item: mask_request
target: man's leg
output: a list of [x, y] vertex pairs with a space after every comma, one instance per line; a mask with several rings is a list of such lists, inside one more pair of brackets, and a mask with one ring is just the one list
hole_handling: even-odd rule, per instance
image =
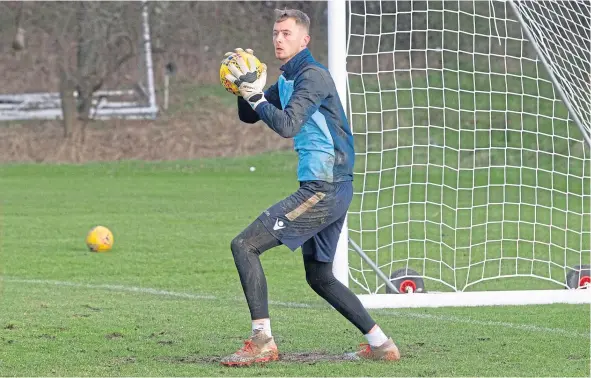
[[[306, 276], [306, 280], [311, 288], [320, 296], [324, 299], [342, 315], [364, 334], [368, 334], [369, 332], [376, 324], [355, 294], [350, 291], [346, 286], [336, 279], [332, 271], [332, 262], [318, 262], [313, 256], [304, 253], [303, 257]], [[303, 249], [307, 249], [305, 248], [314, 241], [304, 244]]]
[[321, 231], [303, 244], [302, 250], [307, 282], [312, 289], [362, 332], [368, 343], [367, 347], [351, 356], [358, 358], [395, 361], [401, 358], [398, 349], [391, 338], [387, 337], [365, 309], [357, 296], [349, 289], [334, 277], [333, 270], [333, 259], [345, 216], [338, 220]]
[[[310, 212], [325, 196], [325, 184], [319, 182], [313, 183], [301, 184], [297, 191], [262, 212], [258, 218], [232, 241], [231, 248], [240, 279], [251, 314], [253, 333], [242, 349], [230, 356], [223, 359], [222, 363], [226, 365], [247, 365], [253, 362], [259, 362], [277, 359], [278, 353], [270, 331], [266, 281], [260, 261], [259, 255], [269, 249], [284, 244], [293, 251], [315, 233], [315, 227], [322, 224], [326, 218], [325, 213], [316, 211]], [[333, 189], [330, 185], [326, 189]]]
[[252, 334], [245, 342], [243, 347], [233, 354], [222, 359], [222, 364], [230, 366], [248, 365], [257, 362], [273, 361], [278, 359], [278, 351], [271, 332], [268, 308], [267, 287], [266, 280], [259, 257], [263, 252], [274, 247], [281, 245], [281, 242], [268, 232], [260, 220], [257, 219], [231, 241], [231, 250], [251, 315], [252, 325]]
[[281, 245], [281, 242], [268, 232], [260, 220], [256, 220], [231, 241], [231, 249], [236, 267], [238, 271], [241, 283], [249, 308], [252, 321], [269, 318], [266, 280], [260, 260], [259, 256], [267, 250]]

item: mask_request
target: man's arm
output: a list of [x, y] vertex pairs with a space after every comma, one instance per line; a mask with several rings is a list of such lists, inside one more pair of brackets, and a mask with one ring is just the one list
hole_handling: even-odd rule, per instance
[[301, 128], [318, 109], [324, 99], [328, 96], [330, 87], [326, 77], [327, 73], [319, 68], [312, 66], [304, 70], [296, 79], [294, 83], [294, 91], [289, 102], [284, 110], [277, 109], [268, 102], [263, 101], [257, 106], [255, 110], [259, 118], [265, 122], [269, 127], [283, 137], [288, 138], [294, 137], [299, 132]]
[[[238, 103], [238, 114], [240, 120], [246, 123], [254, 123], [259, 122], [260, 118], [256, 111], [254, 111], [249, 103], [242, 97], [238, 95], [237, 105]], [[281, 103], [278, 91], [278, 86], [276, 82], [264, 92], [265, 97], [270, 104], [274, 105], [278, 109], [282, 109]]]

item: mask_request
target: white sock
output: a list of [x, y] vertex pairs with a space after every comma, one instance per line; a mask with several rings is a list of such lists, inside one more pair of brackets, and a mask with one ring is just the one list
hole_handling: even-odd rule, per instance
[[388, 338], [377, 324], [370, 330], [370, 332], [369, 333], [364, 335], [370, 345], [370, 346], [375, 347], [379, 346], [386, 342]]
[[269, 336], [272, 336], [270, 324], [270, 320], [271, 319], [267, 318], [266, 319], [262, 319], [252, 320], [252, 332], [254, 333], [255, 330], [262, 330], [263, 332]]

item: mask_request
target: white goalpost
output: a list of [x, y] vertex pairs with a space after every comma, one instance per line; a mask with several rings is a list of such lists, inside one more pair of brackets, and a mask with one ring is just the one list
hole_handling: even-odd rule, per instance
[[355, 141], [354, 197], [337, 251], [334, 267], [336, 277], [353, 290], [367, 308], [508, 305], [563, 303], [591, 303], [590, 277], [591, 237], [591, 3], [585, 0], [518, 1], [514, 0], [358, 1], [328, 0], [329, 67], [347, 112]]

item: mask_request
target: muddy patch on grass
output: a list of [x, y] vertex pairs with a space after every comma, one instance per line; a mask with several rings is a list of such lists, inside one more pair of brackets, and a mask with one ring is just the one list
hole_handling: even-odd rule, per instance
[[357, 359], [348, 354], [331, 354], [318, 351], [313, 352], [291, 353], [286, 353], [280, 354], [280, 361], [287, 362], [303, 363], [312, 364], [319, 362], [334, 362], [353, 361]]
[[[332, 354], [319, 351], [313, 352], [280, 353], [279, 360], [271, 363], [275, 363], [280, 362], [314, 364], [320, 362], [336, 362], [353, 361], [357, 359], [351, 357], [346, 354]], [[219, 364], [223, 356], [207, 356], [189, 355], [187, 356], [160, 356], [155, 358], [156, 361], [167, 363], [194, 364]]]
[[111, 360], [112, 364], [117, 365], [134, 363], [137, 361], [135, 356], [122, 356], [122, 357], [118, 357], [114, 358]]
[[115, 332], [105, 335], [105, 339], [106, 338], [110, 340], [123, 338], [123, 334], [119, 332]]
[[221, 360], [222, 356], [205, 356], [190, 355], [186, 356], [158, 356], [153, 359], [160, 362], [171, 363], [175, 363], [198, 364], [217, 363]]
[[157, 344], [164, 345], [171, 345], [175, 343], [173, 340], [160, 340], [162, 341], [158, 341]]

